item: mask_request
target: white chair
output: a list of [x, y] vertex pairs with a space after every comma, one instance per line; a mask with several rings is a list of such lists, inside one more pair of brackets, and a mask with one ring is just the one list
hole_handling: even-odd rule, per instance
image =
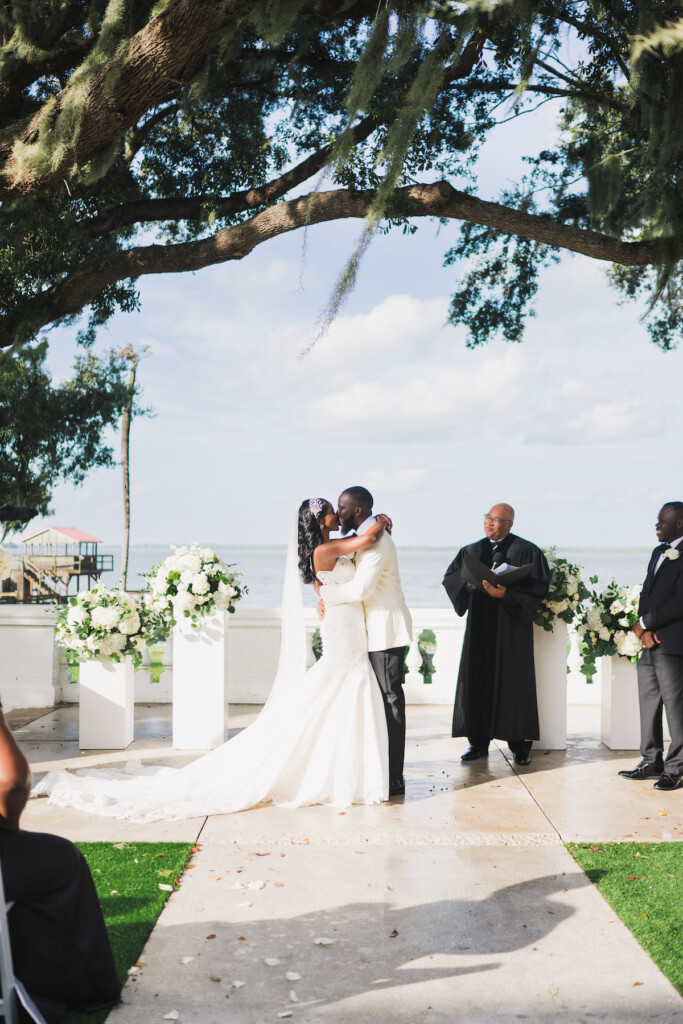
[[19, 1020], [18, 1001], [21, 1003], [36, 1024], [46, 1024], [44, 1017], [28, 993], [19, 979], [14, 977], [8, 926], [8, 913], [13, 906], [13, 902], [7, 903], [5, 899], [4, 888], [1, 868], [0, 871], [0, 981], [2, 992], [0, 999], [0, 1017], [4, 1018], [5, 1024], [18, 1024]]

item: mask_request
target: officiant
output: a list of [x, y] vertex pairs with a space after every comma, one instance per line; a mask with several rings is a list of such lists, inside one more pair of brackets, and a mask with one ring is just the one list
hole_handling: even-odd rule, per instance
[[[514, 510], [509, 504], [495, 504], [484, 518], [484, 538], [461, 549], [446, 571], [443, 584], [458, 616], [468, 615], [455, 698], [452, 736], [467, 736], [470, 745], [462, 756], [464, 762], [487, 756], [491, 739], [506, 740], [517, 764], [528, 766], [533, 739], [539, 739], [539, 728], [533, 646], [533, 620], [540, 604], [548, 590], [550, 574], [545, 555], [536, 545], [513, 534]], [[501, 581], [509, 574], [510, 584], [494, 583], [476, 573], [475, 563], [499, 573]], [[524, 572], [511, 572], [525, 567]]]

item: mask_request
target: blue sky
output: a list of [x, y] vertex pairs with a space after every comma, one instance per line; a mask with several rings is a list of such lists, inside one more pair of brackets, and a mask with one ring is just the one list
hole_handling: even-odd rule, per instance
[[[339, 320], [305, 359], [299, 359], [334, 282], [360, 231], [358, 222], [311, 227], [304, 260], [301, 233], [284, 236], [257, 248], [246, 260], [196, 273], [143, 279], [141, 313], [115, 317], [97, 347], [149, 344], [153, 353], [139, 367], [144, 402], [155, 407], [155, 419], [134, 421], [132, 432], [132, 543], [285, 542], [292, 509], [307, 495], [336, 496], [343, 487], [360, 482], [374, 491], [377, 508], [393, 515], [397, 543], [456, 546], [481, 534], [481, 517], [494, 501], [508, 501], [517, 508], [516, 532], [542, 544], [606, 546], [650, 545], [657, 508], [664, 500], [680, 497], [679, 462], [681, 352], [660, 353], [649, 341], [635, 305], [619, 306], [600, 263], [571, 255], [543, 274], [535, 319], [530, 320], [524, 345], [494, 343], [473, 352], [465, 348], [465, 332], [445, 324], [449, 298], [459, 268], [442, 268], [442, 256], [457, 237], [457, 225], [423, 224], [413, 238], [397, 232], [375, 239], [365, 259], [358, 284]], [[122, 523], [120, 469], [92, 472], [83, 487], [60, 486], [54, 494], [52, 522], [81, 527], [119, 544]], [[518, 171], [518, 129], [506, 124], [486, 148], [480, 194], [492, 198]], [[73, 356], [75, 329], [51, 333], [51, 363], [57, 376], [66, 372]], [[525, 122], [523, 143], [552, 131], [552, 110], [548, 107]]]

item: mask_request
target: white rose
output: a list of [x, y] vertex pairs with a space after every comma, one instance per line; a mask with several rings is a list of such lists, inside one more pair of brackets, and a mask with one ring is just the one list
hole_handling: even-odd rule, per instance
[[618, 623], [620, 626], [627, 627], [629, 626], [629, 622], [628, 618], [621, 618]]
[[603, 626], [598, 632], [599, 638], [604, 641], [610, 641], [610, 632], [607, 628]]
[[227, 584], [221, 581], [218, 588], [219, 592], [223, 595], [228, 598], [232, 598], [237, 594], [237, 590], [229, 584]]
[[91, 614], [93, 628], [99, 628], [112, 629], [118, 624], [120, 617], [120, 610], [114, 606], [102, 607], [94, 607]]
[[92, 635], [87, 637], [85, 641], [85, 645], [87, 649], [90, 653], [96, 654], [99, 650], [99, 646], [100, 642], [95, 636]]
[[665, 553], [666, 557], [671, 560], [677, 560], [680, 556], [680, 551], [676, 548], [668, 548]]

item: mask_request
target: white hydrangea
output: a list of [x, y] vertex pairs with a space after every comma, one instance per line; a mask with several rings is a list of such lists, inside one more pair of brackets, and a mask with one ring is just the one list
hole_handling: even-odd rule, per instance
[[120, 653], [125, 647], [128, 639], [120, 633], [112, 633], [103, 638], [100, 644], [100, 651], [103, 656], [109, 656], [115, 653]]
[[196, 606], [196, 602], [194, 596], [186, 591], [181, 591], [173, 600], [174, 612], [176, 616], [183, 615], [186, 610], [190, 611]]
[[587, 610], [586, 616], [588, 627], [591, 631], [599, 631], [602, 627], [602, 622], [600, 610], [593, 606]]
[[634, 657], [638, 655], [642, 648], [641, 642], [638, 638], [632, 631], [624, 632], [621, 631], [616, 633], [614, 638], [618, 654], [628, 657]]
[[68, 612], [67, 617], [69, 624], [74, 625], [82, 624], [89, 615], [89, 611], [81, 604], [78, 604], [71, 606]]
[[599, 629], [598, 634], [599, 638], [605, 641], [609, 641], [611, 636], [609, 629], [604, 626]]
[[118, 624], [120, 619], [120, 609], [113, 605], [104, 607], [102, 606], [97, 606], [92, 609], [91, 616], [92, 624], [94, 628], [114, 629]]
[[191, 577], [190, 584], [195, 595], [201, 595], [205, 594], [210, 590], [210, 585], [206, 573], [202, 572], [198, 572]]
[[132, 635], [138, 633], [140, 629], [141, 623], [140, 617], [137, 611], [133, 609], [130, 613], [122, 617], [118, 627], [121, 633], [125, 635]]

